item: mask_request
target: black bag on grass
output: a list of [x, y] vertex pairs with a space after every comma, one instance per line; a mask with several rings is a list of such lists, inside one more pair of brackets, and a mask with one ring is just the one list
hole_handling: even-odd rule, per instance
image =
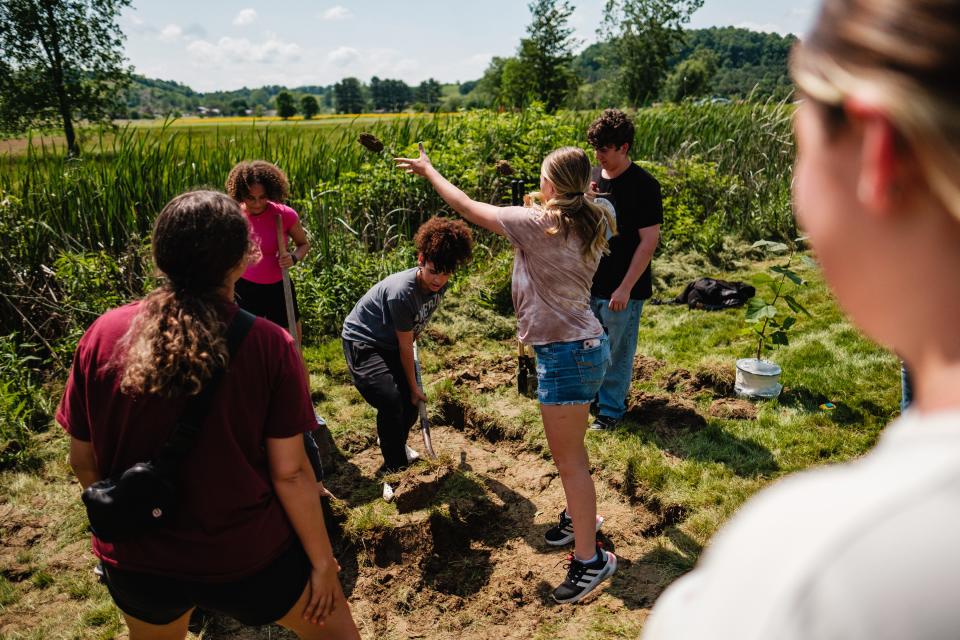
[[756, 294], [755, 287], [741, 282], [731, 282], [710, 278], [699, 278], [689, 284], [679, 296], [671, 301], [674, 304], [687, 304], [690, 309], [718, 310], [737, 307], [741, 306]]

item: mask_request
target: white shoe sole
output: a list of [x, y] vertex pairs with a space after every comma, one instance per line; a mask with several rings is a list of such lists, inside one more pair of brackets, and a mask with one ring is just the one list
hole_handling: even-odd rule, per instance
[[385, 501], [389, 503], [394, 499], [395, 495], [394, 488], [387, 482], [383, 483], [382, 496]]
[[[551, 546], [564, 546], [574, 541], [575, 538], [572, 532], [566, 537], [556, 541], [552, 541], [544, 537], [544, 541]], [[603, 524], [604, 520], [603, 516], [598, 515], [596, 525], [595, 531], [598, 532]]]
[[607, 568], [604, 572], [599, 574], [578, 594], [571, 598], [562, 600], [557, 598], [551, 593], [551, 597], [559, 604], [572, 604], [581, 601], [593, 592], [599, 584], [614, 574], [617, 569], [617, 559], [615, 555], [609, 552], [605, 552], [609, 560]]
[[[420, 459], [420, 454], [407, 445], [405, 445], [405, 451], [406, 457], [408, 464], [411, 464], [419, 459]], [[380, 447], [380, 441], [379, 436], [376, 441], [377, 446]]]

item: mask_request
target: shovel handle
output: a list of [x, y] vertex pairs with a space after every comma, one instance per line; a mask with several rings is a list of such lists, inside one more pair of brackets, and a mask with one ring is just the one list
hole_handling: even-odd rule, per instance
[[[292, 291], [292, 287], [289, 275], [289, 269], [281, 267], [284, 299], [288, 325], [287, 330], [293, 338], [299, 351], [301, 346], [298, 337]], [[281, 216], [276, 216], [276, 225], [278, 245], [278, 256], [281, 257], [288, 254], [286, 237], [283, 230]]]
[[[437, 457], [432, 446], [432, 440], [430, 432], [430, 425], [425, 401], [418, 401], [418, 408], [421, 427], [421, 432], [426, 452], [430, 458], [434, 459]], [[416, 341], [413, 341], [413, 348], [414, 364], [416, 383], [422, 393], [423, 391], [421, 368], [418, 349]]]

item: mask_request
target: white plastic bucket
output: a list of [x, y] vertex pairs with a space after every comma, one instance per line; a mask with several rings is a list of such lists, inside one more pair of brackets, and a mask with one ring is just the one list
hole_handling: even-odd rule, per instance
[[784, 387], [779, 383], [779, 378], [782, 371], [780, 366], [772, 362], [753, 358], [737, 359], [736, 366], [735, 392], [742, 397], [769, 398], [777, 398]]

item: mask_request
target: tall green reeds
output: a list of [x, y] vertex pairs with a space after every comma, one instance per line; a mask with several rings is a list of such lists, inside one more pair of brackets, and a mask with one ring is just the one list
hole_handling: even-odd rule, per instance
[[[476, 198], [502, 203], [509, 195], [509, 180], [496, 172], [496, 161], [507, 159], [519, 176], [535, 182], [543, 155], [560, 145], [585, 144], [585, 130], [596, 113], [570, 112], [548, 115], [535, 108], [518, 113], [473, 112], [468, 114], [411, 118], [324, 127], [256, 126], [126, 128], [88, 132], [85, 156], [70, 158], [43, 142], [28, 144], [25, 153], [0, 157], [0, 236], [5, 244], [0, 256], [0, 333], [43, 334], [38, 325], [50, 322], [50, 309], [61, 298], [53, 267], [63, 253], [109, 255], [120, 261], [123, 277], [117, 286], [129, 295], [149, 270], [142, 253], [155, 215], [175, 194], [197, 187], [221, 188], [229, 168], [242, 159], [264, 159], [278, 164], [291, 178], [291, 203], [300, 213], [317, 249], [312, 253], [315, 270], [355, 261], [360, 253], [387, 251], [408, 237], [422, 220], [445, 207], [424, 182], [396, 171], [388, 153], [413, 154], [421, 139], [437, 167]], [[678, 189], [686, 188], [689, 162], [703, 162], [714, 168], [696, 175], [721, 175], [725, 191], [714, 212], [709, 206], [685, 207], [710, 214], [714, 231], [696, 242], [678, 241], [676, 245], [706, 249], [722, 231], [749, 238], [793, 237], [793, 225], [789, 210], [789, 185], [793, 152], [789, 104], [768, 104], [663, 106], [642, 110], [635, 115], [637, 133], [633, 156], [662, 166], [667, 173], [680, 166]], [[357, 142], [358, 133], [367, 129], [387, 144], [382, 154], [373, 154]], [[699, 225], [698, 214], [676, 226], [678, 232]]]

